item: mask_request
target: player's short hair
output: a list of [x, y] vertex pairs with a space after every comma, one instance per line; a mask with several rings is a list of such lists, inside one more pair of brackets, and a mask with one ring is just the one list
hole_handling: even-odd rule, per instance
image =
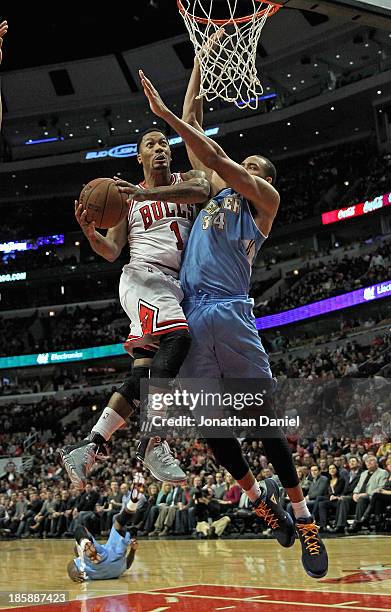
[[151, 127], [146, 130], [142, 132], [139, 136], [137, 140], [137, 152], [139, 152], [142, 140], [148, 134], [152, 132], [158, 132], [163, 134], [167, 140], [168, 143], [168, 136], [166, 132], [158, 127]]
[[262, 160], [267, 173], [267, 176], [270, 176], [272, 179], [272, 184], [274, 185], [276, 181], [277, 175], [277, 171], [275, 165], [267, 158], [262, 155], [257, 154], [257, 157], [261, 159]]

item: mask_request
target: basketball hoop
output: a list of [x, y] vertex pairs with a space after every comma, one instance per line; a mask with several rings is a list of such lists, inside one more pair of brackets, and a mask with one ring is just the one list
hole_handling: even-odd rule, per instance
[[198, 98], [205, 97], [209, 102], [217, 98], [234, 103], [240, 108], [258, 108], [259, 98], [264, 91], [257, 74], [256, 63], [256, 51], [261, 32], [268, 18], [275, 14], [282, 6], [267, 0], [248, 0], [252, 10], [250, 14], [243, 16], [238, 13], [238, 0], [225, 0], [227, 18], [215, 18], [213, 10], [216, 6], [217, 0], [177, 0], [178, 9], [183, 18], [200, 65], [201, 75], [201, 84]]

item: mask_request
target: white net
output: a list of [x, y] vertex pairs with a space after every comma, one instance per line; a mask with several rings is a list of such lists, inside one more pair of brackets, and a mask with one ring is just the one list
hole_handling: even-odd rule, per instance
[[[259, 99], [263, 92], [262, 86], [257, 74], [256, 59], [256, 52], [261, 32], [268, 17], [275, 13], [280, 6], [257, 0], [248, 0], [250, 10], [246, 15], [240, 14], [238, 0], [181, 0], [178, 5], [200, 63], [201, 75], [201, 84], [199, 98], [203, 97], [209, 101], [219, 98], [235, 104], [240, 108], [258, 108]], [[215, 20], [216, 6], [224, 17]]]

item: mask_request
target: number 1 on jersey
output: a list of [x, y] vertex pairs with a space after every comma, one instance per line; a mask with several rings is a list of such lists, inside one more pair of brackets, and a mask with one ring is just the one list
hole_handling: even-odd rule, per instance
[[183, 240], [182, 239], [177, 221], [173, 221], [170, 225], [170, 230], [175, 234], [177, 241], [177, 249], [181, 251], [183, 250], [184, 246]]

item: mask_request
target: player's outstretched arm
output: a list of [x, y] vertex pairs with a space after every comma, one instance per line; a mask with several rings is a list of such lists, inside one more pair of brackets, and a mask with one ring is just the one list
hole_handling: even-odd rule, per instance
[[182, 204], [199, 204], [203, 203], [208, 199], [210, 192], [210, 184], [205, 177], [205, 172], [194, 170], [182, 175], [183, 181], [169, 186], [161, 186], [143, 189], [120, 179], [118, 177], [114, 177], [118, 188], [121, 193], [125, 193], [129, 195], [129, 200], [142, 201], [152, 200], [165, 201]]
[[[218, 144], [180, 119], [166, 107], [159, 94], [152, 84], [140, 70], [141, 82], [152, 111], [167, 122], [183, 139], [193, 151], [197, 158], [209, 168], [213, 170], [232, 188], [249, 200], [262, 216], [262, 224], [260, 228], [264, 234], [268, 235], [279, 205], [279, 194], [267, 181], [249, 174], [243, 167], [232, 160]], [[212, 191], [215, 186], [212, 182]]]
[[70, 579], [75, 582], [80, 583], [84, 582], [84, 577], [83, 573], [79, 571], [75, 564], [73, 560], [72, 560], [68, 563], [67, 568], [67, 572]]
[[196, 56], [194, 59], [194, 64], [186, 92], [183, 105], [182, 115], [182, 119], [200, 131], [202, 131], [203, 119], [203, 99], [198, 97], [200, 91], [201, 77], [200, 63]]
[[185, 96], [184, 101], [182, 115], [182, 119], [200, 131], [202, 131], [203, 121], [203, 98], [199, 97], [201, 86], [201, 68], [199, 56], [207, 55], [218, 56], [218, 41], [224, 36], [225, 32], [224, 28], [220, 28], [209, 37], [201, 48], [198, 56], [195, 56], [193, 68]]
[[126, 566], [128, 570], [131, 566], [134, 560], [136, 551], [138, 547], [138, 542], [134, 539], [132, 539], [131, 542], [130, 549], [127, 555], [126, 560]]
[[[0, 24], [0, 65], [2, 62], [2, 51], [3, 39], [8, 30], [8, 25], [7, 21], [2, 21]], [[1, 91], [0, 94], [0, 127], [1, 129], [2, 119], [2, 108], [1, 95]]]
[[95, 252], [110, 262], [114, 262], [119, 256], [127, 241], [127, 221], [126, 217], [116, 226], [108, 230], [105, 237], [97, 231], [95, 227], [95, 222], [87, 222], [87, 211], [82, 209], [84, 207], [75, 200], [75, 217], [88, 241]]
[[[199, 131], [203, 133], [203, 98], [199, 97], [201, 85], [201, 68], [199, 59], [196, 55], [194, 59], [194, 65], [187, 88], [183, 104], [182, 119], [187, 123]], [[208, 180], [212, 180], [212, 171], [203, 164], [194, 154], [191, 148], [185, 143], [188, 156], [193, 169], [205, 171], [205, 175]], [[222, 28], [216, 32], [206, 41], [203, 49], [201, 49], [201, 53], [213, 53], [215, 42], [222, 37], [224, 33], [224, 29]]]

